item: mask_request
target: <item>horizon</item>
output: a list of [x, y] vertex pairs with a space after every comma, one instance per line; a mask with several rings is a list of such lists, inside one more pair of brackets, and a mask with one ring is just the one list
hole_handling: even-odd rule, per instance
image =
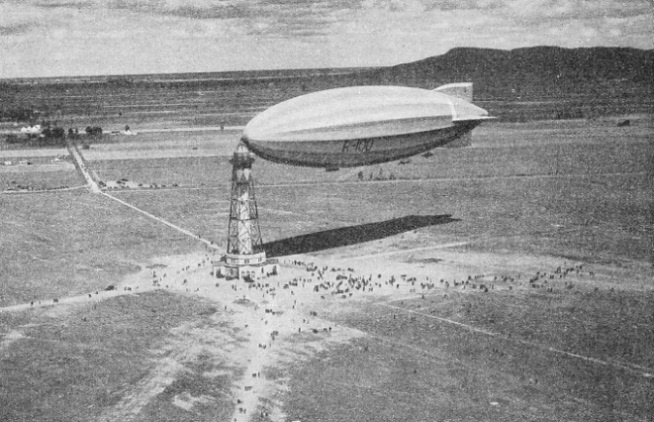
[[[430, 56], [417, 59], [409, 62], [397, 63], [385, 66], [349, 67], [317, 67], [295, 68], [253, 69], [228, 70], [216, 71], [201, 71], [158, 73], [109, 74], [81, 75], [68, 75], [46, 76], [5, 78], [0, 77], [0, 82], [12, 82], [36, 80], [46, 80], [66, 79], [75, 80], [89, 78], [97, 78], [99, 82], [107, 82], [103, 79], [110, 78], [127, 78], [153, 76], [194, 75], [216, 75], [233, 73], [262, 72], [275, 72], [330, 71], [337, 71], [341, 70], [345, 73], [350, 73], [358, 71], [365, 71], [390, 67], [418, 62], [445, 55], [454, 50], [467, 49], [506, 51], [510, 51], [541, 48], [558, 48], [568, 50], [616, 49], [631, 49], [646, 52], [653, 52], [654, 48], [645, 49], [645, 48], [614, 46], [603, 46], [577, 47], [571, 48], [549, 45], [535, 45], [537, 46], [522, 47], [511, 49], [468, 47], [467, 46], [455, 47], [440, 55]], [[180, 81], [179, 79], [171, 78], [170, 80]], [[210, 78], [212, 81], [216, 78]]]
[[0, 78], [0, 81], [23, 80], [37, 80], [60, 79], [109, 78], [115, 77], [122, 78], [152, 76], [162, 76], [183, 75], [187, 74], [192, 75], [211, 75], [235, 73], [256, 72], [282, 72], [305, 71], [335, 71], [342, 70], [346, 71], [369, 70], [380, 68], [381, 67], [336, 67], [326, 68], [322, 67], [316, 68], [312, 67], [304, 68], [289, 68], [267, 69], [250, 69], [234, 70], [186, 72], [154, 73], [115, 74], [78, 75], [57, 75], [59, 76], [32, 77]]
[[603, 46], [654, 49], [654, 5], [648, 0], [601, 0], [597, 2], [574, 0], [359, 0], [355, 2], [314, 0], [295, 2], [288, 0], [170, 0], [125, 2], [121, 0], [8, 0], [0, 4], [0, 56], [7, 59], [0, 62], [0, 79], [196, 73], [263, 70], [386, 67], [441, 55], [456, 47], [489, 48], [506, 50], [546, 45], [568, 48]]

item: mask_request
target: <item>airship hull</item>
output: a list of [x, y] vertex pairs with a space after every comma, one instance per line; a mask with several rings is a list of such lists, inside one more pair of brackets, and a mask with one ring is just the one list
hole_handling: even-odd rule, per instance
[[265, 159], [292, 165], [332, 168], [361, 166], [391, 161], [415, 155], [449, 143], [469, 132], [483, 120], [489, 118], [486, 111], [461, 98], [441, 92], [407, 87], [378, 86], [340, 88], [317, 92], [294, 98], [271, 107], [258, 115], [245, 126], [242, 140], [254, 153]]
[[248, 140], [245, 136], [243, 140], [251, 151], [262, 158], [271, 161], [290, 165], [316, 167], [334, 168], [363, 166], [397, 160], [419, 154], [444, 145], [462, 137], [480, 123], [474, 121], [457, 124], [450, 127], [425, 132], [369, 138], [304, 142], [300, 141], [295, 142], [273, 141], [260, 142]]

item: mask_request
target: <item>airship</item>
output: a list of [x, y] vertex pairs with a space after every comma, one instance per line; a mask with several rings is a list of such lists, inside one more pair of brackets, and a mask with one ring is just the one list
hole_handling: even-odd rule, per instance
[[343, 167], [355, 167], [398, 160], [425, 152], [470, 135], [470, 131], [485, 120], [491, 119], [487, 111], [472, 104], [472, 83], [453, 83], [431, 90], [410, 87], [392, 86], [358, 86], [332, 89], [312, 93], [293, 98], [270, 107], [253, 118], [244, 128], [242, 140], [252, 152], [264, 159], [285, 164], [324, 168], [331, 170]]

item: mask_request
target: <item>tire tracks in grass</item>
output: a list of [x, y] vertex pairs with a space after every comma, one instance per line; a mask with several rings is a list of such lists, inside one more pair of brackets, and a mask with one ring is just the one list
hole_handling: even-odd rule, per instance
[[165, 225], [196, 240], [200, 241], [212, 248], [218, 248], [213, 243], [200, 237], [200, 236], [178, 226], [139, 208], [127, 202], [108, 194], [101, 189], [96, 181], [97, 176], [93, 170], [89, 168], [83, 156], [73, 141], [67, 138], [66, 139], [66, 144], [70, 154], [74, 159], [77, 167], [86, 180], [88, 185], [93, 193], [97, 193], [132, 209], [144, 215], [149, 218]]
[[603, 360], [563, 350], [537, 343], [525, 340], [512, 338], [507, 336], [460, 322], [445, 318], [427, 314], [384, 303], [377, 303], [378, 306], [383, 306], [392, 309], [406, 312], [437, 320], [441, 322], [463, 328], [472, 332], [501, 339], [507, 341], [521, 344], [522, 345], [569, 357], [604, 366], [615, 367], [646, 378], [654, 378], [654, 369], [631, 363], [612, 360]]
[[92, 174], [91, 175], [92, 170], [90, 170], [83, 157], [73, 140], [66, 137], [66, 146], [71, 156], [74, 160], [77, 168], [81, 173], [87, 182], [88, 187], [90, 188], [93, 193], [102, 193], [101, 189]]
[[125, 201], [101, 191], [100, 194], [127, 207], [132, 209], [140, 213], [153, 220], [163, 224], [177, 231], [198, 241], [203, 243], [211, 248], [218, 249], [218, 246], [209, 240], [203, 239], [199, 236], [183, 228], [154, 215], [135, 206]]

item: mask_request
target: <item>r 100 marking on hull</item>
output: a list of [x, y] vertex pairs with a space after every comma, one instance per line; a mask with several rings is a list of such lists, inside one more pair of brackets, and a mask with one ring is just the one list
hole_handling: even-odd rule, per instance
[[361, 140], [351, 141], [347, 140], [343, 142], [342, 153], [353, 152], [369, 152], [372, 148], [374, 143], [374, 139], [359, 139]]

